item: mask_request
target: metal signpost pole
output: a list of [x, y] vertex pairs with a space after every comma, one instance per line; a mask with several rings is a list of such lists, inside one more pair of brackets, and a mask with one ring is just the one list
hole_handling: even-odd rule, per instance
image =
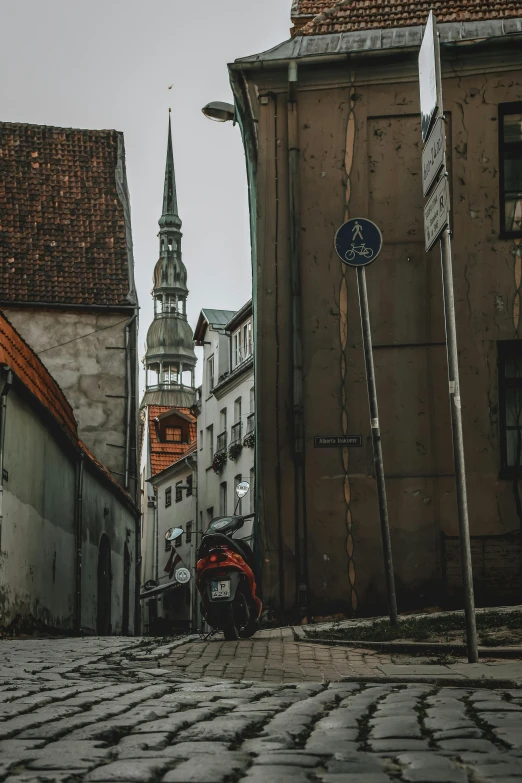
[[398, 618], [391, 541], [388, 513], [378, 409], [377, 394], [373, 356], [369, 309], [365, 273], [365, 267], [376, 259], [382, 248], [382, 236], [380, 230], [372, 221], [361, 218], [354, 218], [343, 224], [337, 232], [335, 239], [335, 250], [345, 265], [356, 267], [357, 275], [364, 352], [367, 380], [373, 450], [383, 550], [384, 564], [390, 623], [396, 626]]
[[465, 464], [459, 377], [458, 355], [454, 295], [450, 231], [447, 227], [442, 236], [440, 241], [443, 284], [449, 382], [449, 388], [455, 470], [462, 571], [465, 603], [465, 613], [468, 662], [473, 663], [478, 661], [477, 637], [470, 538], [468, 512]]
[[424, 195], [431, 194], [425, 207], [425, 218], [426, 251], [430, 250], [440, 238], [450, 401], [460, 543], [465, 609], [465, 616], [468, 662], [478, 662], [477, 638], [468, 511], [462, 421], [452, 263], [451, 243], [449, 190], [447, 181], [440, 48], [435, 17], [431, 11], [428, 20], [419, 56], [419, 70], [423, 148], [422, 170]]
[[357, 271], [357, 277], [364, 351], [367, 379], [374, 461], [377, 486], [386, 583], [388, 599], [390, 623], [396, 625], [398, 620], [391, 541], [389, 526], [386, 491], [378, 410], [377, 394], [373, 356], [369, 311], [365, 272], [365, 266], [358, 266]]

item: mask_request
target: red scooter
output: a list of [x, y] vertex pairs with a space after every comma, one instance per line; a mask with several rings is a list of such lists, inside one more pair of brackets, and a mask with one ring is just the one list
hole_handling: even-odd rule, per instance
[[[262, 609], [262, 603], [257, 594], [254, 557], [251, 549], [246, 542], [231, 537], [244, 525], [244, 517], [235, 515], [219, 517], [212, 520], [203, 536], [197, 552], [196, 584], [201, 597], [201, 609], [207, 623], [215, 629], [223, 631], [226, 640], [251, 637], [258, 629], [258, 624]], [[238, 501], [248, 493], [249, 487], [248, 482], [241, 482], [236, 489]]]

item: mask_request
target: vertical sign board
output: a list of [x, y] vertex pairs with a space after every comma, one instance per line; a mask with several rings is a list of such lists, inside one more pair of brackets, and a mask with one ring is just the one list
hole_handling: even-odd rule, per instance
[[440, 75], [440, 61], [436, 22], [433, 11], [430, 11], [419, 55], [419, 70], [422, 138], [424, 143], [427, 140], [432, 123], [437, 111], [442, 109], [438, 87], [438, 83]]
[[426, 251], [430, 250], [440, 237], [448, 369], [449, 390], [456, 483], [460, 542], [465, 601], [466, 636], [469, 662], [477, 662], [478, 654], [467, 497], [460, 389], [451, 246], [451, 240], [449, 231], [450, 217], [449, 191], [446, 164], [440, 49], [435, 15], [430, 11], [419, 55], [419, 73], [422, 139], [425, 146], [422, 155], [422, 172], [423, 194], [429, 197], [424, 209], [425, 241]]

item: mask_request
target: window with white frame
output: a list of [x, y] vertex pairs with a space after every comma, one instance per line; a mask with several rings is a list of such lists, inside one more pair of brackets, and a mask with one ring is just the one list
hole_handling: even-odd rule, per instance
[[252, 321], [250, 320], [242, 325], [232, 336], [232, 353], [233, 369], [252, 356], [253, 351], [252, 328]]
[[213, 355], [207, 359], [207, 385], [208, 393], [210, 394], [214, 387], [214, 380], [215, 366], [214, 355]]

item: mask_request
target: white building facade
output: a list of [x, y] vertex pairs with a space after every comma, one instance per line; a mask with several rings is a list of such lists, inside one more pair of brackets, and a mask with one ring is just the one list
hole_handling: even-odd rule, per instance
[[[245, 516], [245, 526], [235, 536], [253, 544], [255, 512], [255, 445], [254, 352], [252, 322], [252, 304], [250, 300], [237, 314], [229, 311], [202, 310], [195, 332], [196, 344], [203, 347], [204, 357], [203, 379], [196, 404], [197, 423], [198, 503], [198, 531], [204, 531], [212, 518], [237, 513]], [[249, 481], [251, 490], [238, 504], [234, 489], [240, 481]]]

